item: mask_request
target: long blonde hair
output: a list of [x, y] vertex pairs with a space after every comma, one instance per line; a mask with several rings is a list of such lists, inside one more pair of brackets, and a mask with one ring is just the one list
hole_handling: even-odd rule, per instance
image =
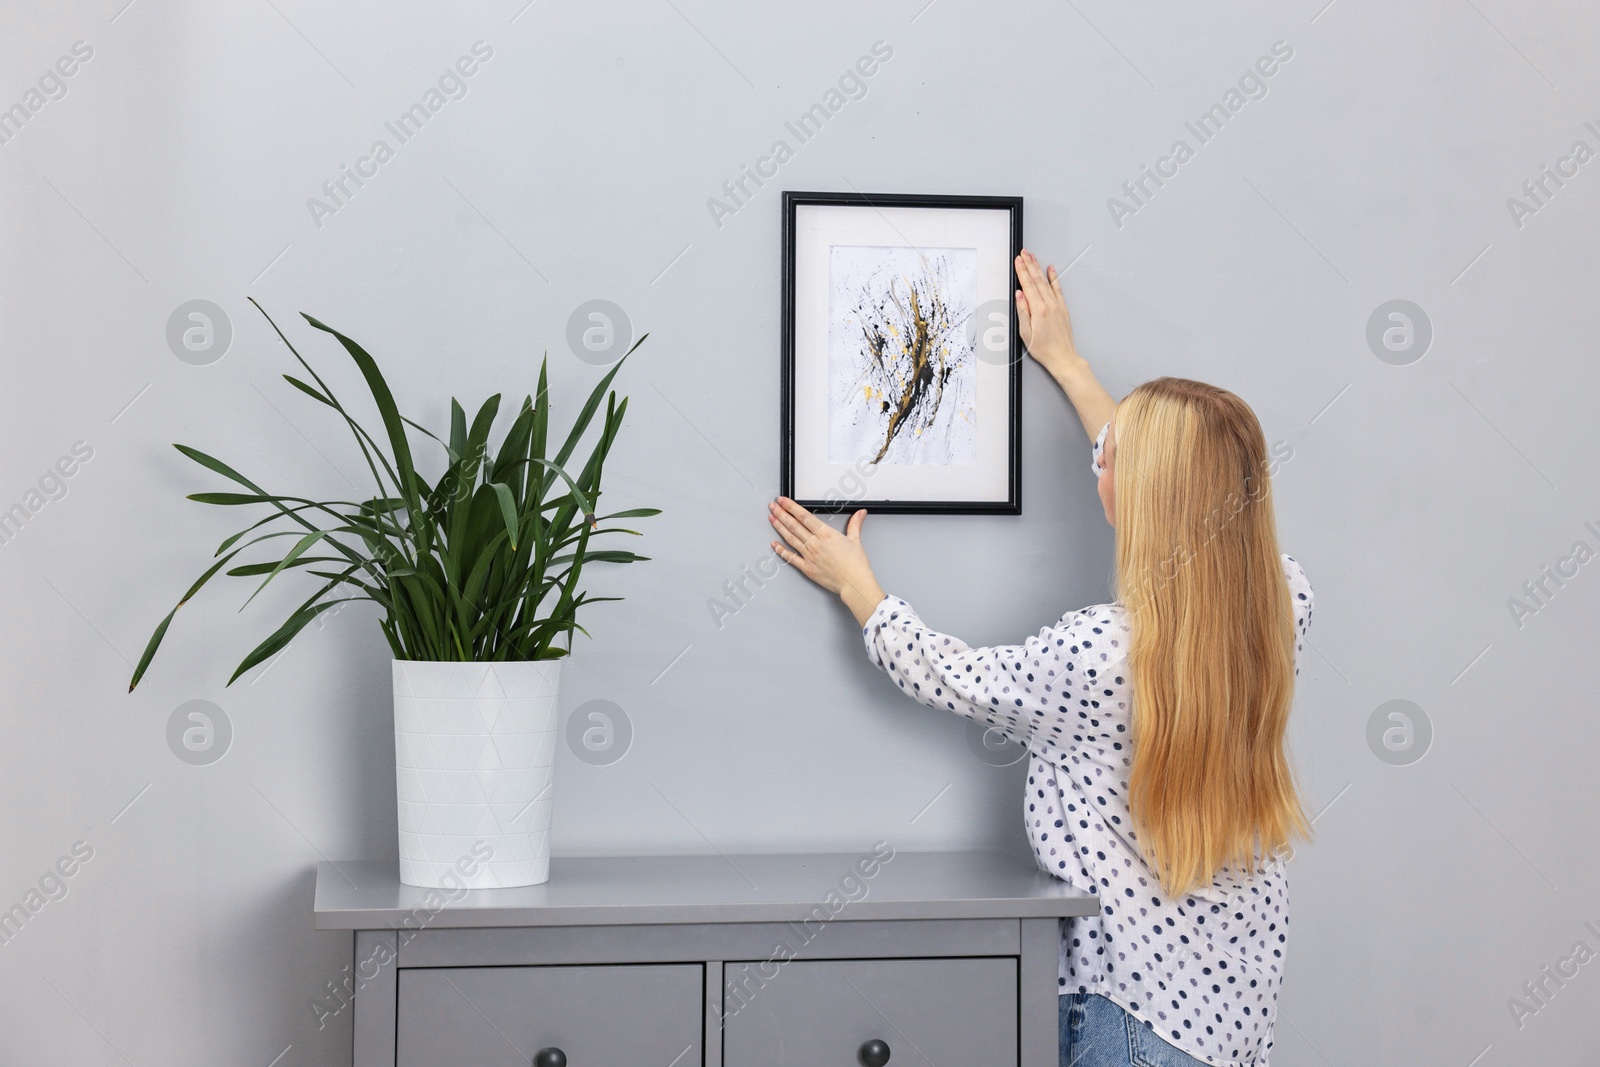
[[1278, 550], [1265, 439], [1253, 411], [1233, 393], [1204, 383], [1167, 377], [1144, 383], [1122, 400], [1115, 413], [1116, 589], [1128, 612], [1131, 632], [1128, 666], [1133, 693], [1130, 804], [1136, 834], [1165, 892], [1174, 897], [1211, 884], [1225, 866], [1252, 867], [1310, 834], [1284, 742], [1295, 679], [1294, 609]]

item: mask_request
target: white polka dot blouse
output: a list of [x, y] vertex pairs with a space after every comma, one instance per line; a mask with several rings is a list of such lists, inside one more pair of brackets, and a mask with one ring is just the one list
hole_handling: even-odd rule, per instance
[[[1210, 885], [1177, 899], [1167, 899], [1136, 842], [1127, 799], [1131, 757], [1131, 689], [1125, 668], [1130, 633], [1124, 609], [1118, 602], [1075, 610], [1021, 645], [971, 649], [957, 638], [929, 630], [905, 600], [885, 597], [862, 630], [869, 657], [914, 699], [994, 728], [1027, 747], [1030, 757], [1023, 810], [1028, 834], [1039, 867], [1077, 887], [1100, 895], [1099, 915], [1063, 921], [1059, 965], [1060, 991], [1103, 994], [1183, 1051], [1218, 1067], [1267, 1067], [1287, 945], [1288, 905], [1286, 866], [1279, 857], [1264, 858], [1253, 871], [1225, 868]], [[1309, 627], [1314, 597], [1304, 571], [1291, 556], [1282, 556], [1301, 639]], [[1093, 466], [1098, 477], [1106, 429], [1095, 440]]]

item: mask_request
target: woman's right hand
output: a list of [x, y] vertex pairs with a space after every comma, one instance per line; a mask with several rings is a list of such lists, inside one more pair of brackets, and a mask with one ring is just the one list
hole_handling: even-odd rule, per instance
[[1015, 270], [1021, 286], [1015, 295], [1018, 314], [1019, 334], [1030, 355], [1048, 371], [1056, 375], [1077, 357], [1072, 334], [1070, 317], [1060, 287], [1058, 274], [1053, 264], [1043, 271], [1033, 253], [1025, 249], [1016, 257]]
[[1021, 287], [1016, 293], [1019, 333], [1030, 354], [1055, 380], [1073, 404], [1085, 431], [1092, 442], [1114, 414], [1116, 403], [1096, 378], [1088, 363], [1076, 352], [1070, 318], [1060, 286], [1058, 273], [1053, 266], [1043, 271], [1032, 253], [1024, 249], [1014, 262]]

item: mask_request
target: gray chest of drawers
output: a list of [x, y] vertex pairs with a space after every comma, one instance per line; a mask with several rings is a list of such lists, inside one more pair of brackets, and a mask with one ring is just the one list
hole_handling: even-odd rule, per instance
[[1057, 1063], [1057, 956], [1060, 918], [1097, 913], [1099, 901], [1011, 857], [987, 853], [896, 853], [882, 847], [873, 853], [809, 855], [556, 858], [544, 886], [499, 890], [429, 890], [402, 886], [390, 865], [358, 862], [319, 865], [315, 909], [317, 928], [354, 931], [354, 1062], [357, 1067], [865, 1067], [970, 1064], [1051, 1067]]

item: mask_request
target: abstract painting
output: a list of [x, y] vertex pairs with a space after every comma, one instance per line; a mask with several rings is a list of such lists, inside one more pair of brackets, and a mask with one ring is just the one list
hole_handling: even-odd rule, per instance
[[976, 249], [843, 246], [829, 248], [829, 460], [839, 463], [951, 465], [975, 463], [977, 450], [976, 363], [972, 320], [976, 301]]
[[1014, 263], [1022, 244], [1022, 198], [1011, 196], [783, 192], [780, 493], [817, 512], [838, 513], [863, 507], [876, 512], [1016, 515], [1021, 510], [1021, 350], [1017, 332]]

